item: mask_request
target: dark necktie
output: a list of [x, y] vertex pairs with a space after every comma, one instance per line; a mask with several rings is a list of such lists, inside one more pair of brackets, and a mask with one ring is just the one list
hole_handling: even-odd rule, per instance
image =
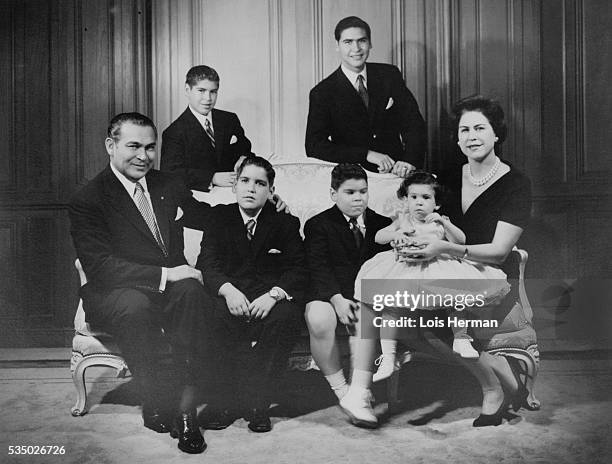
[[256, 224], [256, 220], [254, 219], [249, 219], [246, 224], [247, 236], [248, 240], [250, 241], [252, 240], [254, 236], [254, 232]]
[[363, 236], [358, 225], [357, 220], [356, 218], [351, 218], [349, 221], [350, 228], [354, 237], [355, 243], [357, 248], [360, 249], [363, 240]]
[[157, 243], [163, 252], [165, 256], [168, 256], [168, 252], [164, 243], [152, 209], [145, 195], [143, 186], [138, 182], [136, 182], [134, 196], [135, 197], [137, 206], [143, 218], [147, 224]]
[[209, 137], [211, 141], [213, 148], [215, 148], [215, 142], [214, 133], [212, 128], [210, 124], [210, 122], [208, 118], [206, 118], [205, 121], [205, 131]]
[[367, 90], [364, 84], [364, 79], [363, 75], [359, 74], [357, 79], [358, 83], [358, 87], [357, 89], [358, 93], [362, 100], [366, 108], [368, 108], [369, 102], [369, 98]]

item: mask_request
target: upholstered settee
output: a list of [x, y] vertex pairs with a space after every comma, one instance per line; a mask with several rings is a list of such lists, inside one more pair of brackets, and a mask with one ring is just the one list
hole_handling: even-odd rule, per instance
[[[334, 164], [321, 162], [295, 162], [275, 165], [276, 177], [275, 185], [276, 191], [290, 207], [292, 213], [299, 218], [302, 228], [308, 219], [332, 205], [329, 191], [331, 174]], [[86, 322], [81, 302], [76, 312], [71, 365], [72, 376], [77, 392], [77, 400], [71, 411], [75, 417], [87, 413], [86, 402], [85, 371], [90, 365], [101, 365], [115, 368], [120, 376], [126, 375], [127, 367], [118, 348], [109, 336], [95, 331]], [[389, 174], [369, 174], [369, 206], [381, 214], [391, 216], [400, 205], [395, 194], [401, 180]], [[535, 333], [532, 342], [527, 346], [519, 346], [510, 339], [505, 340], [503, 334], [499, 337], [493, 337], [491, 351], [498, 354], [516, 356], [525, 361], [529, 368], [532, 383], [535, 377], [539, 363]], [[291, 355], [289, 368], [305, 370], [315, 367], [309, 352], [308, 336], [301, 337]], [[230, 188], [214, 188], [209, 192], [194, 192], [195, 197], [212, 205], [235, 202], [235, 197]], [[185, 229], [185, 257], [190, 264], [195, 264], [198, 256], [202, 232], [191, 229]], [[392, 403], [397, 397], [397, 375], [389, 383], [389, 399]], [[86, 278], [77, 262], [82, 285]], [[530, 312], [523, 285], [520, 291]], [[527, 255], [524, 252], [521, 270], [523, 273]], [[536, 399], [530, 395], [529, 401], [538, 404]], [[524, 325], [528, 331], [530, 321], [525, 320]], [[533, 392], [532, 384], [529, 392]]]

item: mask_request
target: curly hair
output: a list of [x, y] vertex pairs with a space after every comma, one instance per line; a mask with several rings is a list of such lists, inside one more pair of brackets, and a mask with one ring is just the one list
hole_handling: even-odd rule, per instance
[[436, 175], [422, 170], [414, 170], [406, 176], [397, 191], [397, 198], [402, 199], [407, 198], [410, 185], [429, 185], [433, 188], [437, 206], [443, 203], [442, 202], [446, 193], [446, 189], [438, 181]]

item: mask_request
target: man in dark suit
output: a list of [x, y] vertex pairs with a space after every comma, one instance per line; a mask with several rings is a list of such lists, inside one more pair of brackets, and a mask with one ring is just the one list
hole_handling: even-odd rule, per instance
[[158, 432], [171, 431], [170, 411], [163, 406], [167, 401], [159, 373], [164, 369], [158, 360], [159, 336], [163, 326], [172, 344], [177, 380], [182, 389], [172, 436], [178, 436], [180, 450], [190, 453], [200, 453], [207, 447], [198, 426], [195, 411], [195, 380], [200, 375], [193, 370], [201, 364], [197, 361], [199, 331], [204, 330], [201, 306], [206, 297], [201, 272], [187, 265], [183, 252], [183, 215], [190, 220], [189, 227], [202, 228], [201, 220], [211, 211], [208, 205], [195, 201], [179, 177], [153, 170], [157, 133], [153, 121], [139, 113], [123, 113], [111, 119], [105, 144], [110, 161], [109, 165], [70, 199], [69, 210], [73, 242], [89, 282], [80, 289], [87, 321], [96, 327], [109, 333], [116, 339], [130, 369], [142, 385], [144, 425]]
[[208, 349], [208, 354], [217, 350], [217, 357], [232, 375], [224, 398], [218, 399], [204, 427], [218, 429], [227, 427], [235, 417], [229, 406], [234, 403], [234, 396], [239, 395], [243, 407], [248, 409], [249, 428], [257, 433], [272, 430], [269, 416], [270, 394], [276, 376], [284, 370], [302, 315], [302, 306], [298, 303], [302, 298], [306, 278], [303, 246], [299, 231], [299, 220], [291, 215], [277, 212], [267, 200], [273, 194], [275, 173], [269, 162], [261, 157], [249, 157], [239, 166], [235, 188], [237, 203], [214, 207], [210, 216], [209, 225], [205, 230], [197, 266], [203, 273], [205, 284], [213, 302], [207, 320], [217, 337]]
[[305, 225], [305, 245], [310, 281], [305, 316], [310, 335], [311, 352], [315, 361], [336, 395], [341, 401], [349, 390], [342, 369], [335, 335], [338, 321], [349, 329], [349, 333], [353, 333], [352, 327], [358, 320], [358, 305], [354, 299], [354, 286], [357, 273], [364, 262], [389, 247], [376, 244], [374, 238], [377, 232], [391, 223], [390, 219], [380, 215], [368, 208], [368, 186], [366, 173], [359, 165], [342, 163], [333, 168], [331, 182], [331, 197], [335, 205], [308, 220]]
[[370, 26], [358, 17], [351, 16], [341, 20], [334, 30], [341, 61], [340, 67], [311, 90], [305, 142], [307, 156], [334, 162], [358, 163], [368, 170], [376, 172], [391, 172], [402, 177], [412, 169], [422, 167], [426, 148], [426, 128], [415, 98], [407, 88], [397, 67], [388, 64], [366, 63], [371, 46]]
[[219, 76], [215, 70], [207, 66], [201, 65], [190, 69], [186, 75], [185, 92], [189, 103], [188, 108], [162, 133], [161, 162], [161, 169], [181, 173], [189, 189], [207, 191], [213, 186], [230, 187], [235, 179], [235, 169], [245, 156], [251, 156], [251, 142], [247, 138], [236, 114], [214, 108], [216, 103], [219, 84]]

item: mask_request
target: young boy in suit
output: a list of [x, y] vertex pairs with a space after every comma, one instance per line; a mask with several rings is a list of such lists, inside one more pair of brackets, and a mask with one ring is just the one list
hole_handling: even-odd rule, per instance
[[376, 244], [374, 238], [377, 231], [391, 224], [391, 219], [380, 215], [368, 208], [368, 184], [366, 172], [358, 164], [341, 163], [332, 170], [330, 195], [335, 205], [308, 220], [305, 225], [305, 243], [307, 262], [311, 277], [305, 316], [310, 336], [310, 346], [313, 357], [338, 399], [342, 399], [349, 388], [342, 370], [335, 333], [339, 320], [352, 334], [352, 327], [358, 320], [358, 305], [353, 298], [355, 278], [362, 264], [380, 251], [384, 251], [387, 247]]
[[207, 347], [208, 354], [216, 353], [216, 361], [221, 370], [225, 369], [227, 376], [221, 373], [228, 380], [223, 397], [213, 402], [205, 428], [220, 429], [229, 426], [235, 417], [232, 408], [238, 396], [242, 406], [248, 410], [249, 429], [255, 432], [266, 432], [272, 429], [269, 417], [270, 393], [277, 375], [284, 370], [302, 317], [302, 297], [306, 281], [306, 270], [302, 239], [299, 232], [299, 220], [292, 215], [276, 211], [274, 206], [267, 200], [273, 195], [275, 173], [270, 163], [261, 157], [254, 156], [245, 159], [238, 169], [234, 187], [237, 203], [215, 206], [209, 217], [196, 267], [201, 270], [212, 304], [203, 305], [206, 319], [214, 334]]

